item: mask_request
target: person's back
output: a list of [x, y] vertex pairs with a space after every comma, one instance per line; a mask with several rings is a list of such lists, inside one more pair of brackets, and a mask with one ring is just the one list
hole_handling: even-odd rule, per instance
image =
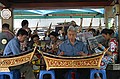
[[9, 40], [13, 38], [14, 37], [14, 33], [8, 28], [10, 27], [9, 24], [5, 23], [2, 25], [2, 33], [3, 33], [7, 34], [5, 35], [8, 36]]
[[7, 38], [8, 43], [13, 37], [14, 39], [15, 34], [8, 28], [10, 27], [9, 24], [5, 23], [2, 25], [2, 32]]
[[[4, 50], [4, 51], [3, 55], [5, 56], [10, 55], [15, 55], [20, 53], [22, 51], [19, 49], [20, 45], [17, 38], [15, 37], [9, 41]], [[15, 48], [14, 49], [14, 47], [15, 47]]]
[[13, 38], [15, 37], [13, 36], [15, 36], [13, 32], [6, 30], [2, 30], [2, 34], [3, 33], [7, 36], [9, 41]]
[[5, 23], [2, 25], [2, 32], [0, 34], [0, 41], [1, 39], [0, 46], [0, 51], [1, 55], [2, 55], [5, 47], [9, 41], [13, 38], [14, 38], [14, 34], [9, 28], [9, 24]]

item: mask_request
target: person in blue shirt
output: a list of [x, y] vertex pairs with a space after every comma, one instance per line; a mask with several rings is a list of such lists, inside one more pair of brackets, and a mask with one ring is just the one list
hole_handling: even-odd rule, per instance
[[[9, 41], [4, 50], [3, 56], [16, 55], [20, 54], [22, 52], [20, 48], [20, 43], [24, 42], [24, 41], [27, 37], [28, 36], [28, 32], [27, 31], [23, 29], [19, 29], [16, 36], [14, 38]], [[10, 70], [17, 69], [19, 69], [21, 73], [24, 73], [25, 75], [25, 79], [35, 79], [34, 73], [32, 72], [32, 68], [30, 64], [28, 63], [27, 63], [13, 67], [10, 67]]]
[[[62, 56], [60, 55], [65, 56], [87, 56], [88, 52], [87, 48], [83, 42], [79, 41], [76, 39], [77, 33], [77, 29], [75, 27], [71, 26], [70, 25], [67, 31], [67, 33], [68, 39], [66, 40], [61, 44], [60, 44], [58, 53], [56, 54], [58, 55]], [[72, 68], [68, 70], [67, 71], [68, 72], [66, 73], [65, 72], [66, 72], [66, 71], [65, 71], [61, 71], [64, 72], [66, 74], [65, 76], [64, 75], [65, 79], [69, 79], [70, 78], [71, 79], [72, 75], [71, 76], [71, 72], [74, 72], [75, 74], [74, 78], [75, 76], [75, 78], [72, 79], [76, 79], [80, 79], [82, 73], [83, 76], [85, 73], [84, 72], [86, 71], [83, 71], [79, 73], [78, 74], [79, 71], [76, 69], [72, 69]], [[85, 78], [83, 79], [89, 79], [87, 78], [83, 77]], [[79, 74], [80, 74], [80, 78], [79, 75]]]
[[84, 56], [88, 54], [88, 52], [87, 48], [83, 42], [76, 40], [77, 31], [76, 30], [73, 26], [70, 26], [67, 31], [67, 33], [68, 39], [62, 43], [59, 47], [59, 50], [57, 54], [59, 55], [72, 56], [78, 56], [76, 55], [80, 56]]
[[9, 41], [4, 50], [3, 56], [4, 54], [4, 56], [11, 55], [16, 55], [21, 53], [22, 52], [20, 48], [20, 43], [24, 42], [24, 41], [27, 37], [28, 34], [27, 31], [26, 31], [23, 29], [19, 29], [16, 36], [12, 39]]

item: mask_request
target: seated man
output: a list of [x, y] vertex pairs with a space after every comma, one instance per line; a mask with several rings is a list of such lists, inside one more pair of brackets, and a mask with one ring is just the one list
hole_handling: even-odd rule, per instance
[[[65, 41], [59, 46], [59, 50], [57, 54], [59, 55], [72, 56], [86, 56], [88, 53], [87, 47], [84, 45], [84, 43], [77, 40], [76, 39], [77, 32], [75, 28], [73, 26], [69, 26], [68, 31], [67, 29], [67, 33], [68, 39]], [[76, 69], [71, 69], [68, 71], [76, 72], [74, 73], [78, 74], [76, 71], [78, 70]], [[85, 73], [84, 72], [80, 72], [79, 74], [83, 74], [84, 76]], [[75, 79], [81, 79], [77, 76], [75, 76]], [[67, 73], [69, 74], [65, 74], [68, 75], [65, 77], [67, 77], [72, 74]], [[84, 79], [88, 79], [86, 78], [84, 77]]]
[[84, 43], [77, 40], [76, 41], [76, 37], [77, 33], [76, 30], [73, 26], [70, 26], [67, 31], [68, 40], [65, 41], [59, 46], [59, 50], [57, 54], [60, 55], [72, 56], [76, 56], [76, 55], [80, 56], [84, 56], [88, 54], [88, 52], [87, 48], [84, 44]]
[[[4, 54], [4, 56], [13, 55], [17, 55], [21, 53], [20, 46], [20, 44], [22, 41], [23, 43], [26, 37], [27, 39], [28, 33], [27, 31], [23, 29], [19, 29], [17, 33], [17, 36], [16, 36], [12, 39], [9, 41], [4, 50], [3, 56]], [[30, 64], [28, 63], [27, 63], [13, 67], [10, 67], [10, 70], [17, 69], [19, 69], [21, 73], [24, 73], [25, 75], [25, 79], [35, 79], [34, 73], [32, 72], [32, 68]]]

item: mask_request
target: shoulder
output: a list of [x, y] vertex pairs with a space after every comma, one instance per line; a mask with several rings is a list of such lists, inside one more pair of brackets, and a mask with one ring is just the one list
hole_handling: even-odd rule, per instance
[[65, 40], [65, 41], [62, 42], [64, 43], [69, 43], [69, 40]]
[[116, 40], [116, 38], [112, 38], [109, 40], [113, 41], [111, 40]]
[[12, 42], [13, 43], [14, 42], [15, 43], [20, 41], [15, 37], [13, 38], [8, 42]]
[[61, 46], [69, 44], [69, 40], [64, 40], [66, 41], [62, 41], [60, 45]]
[[110, 42], [117, 42], [117, 39], [116, 38], [112, 38], [111, 37]]
[[118, 40], [117, 42], [116, 38], [111, 38], [110, 41], [110, 43], [113, 43], [118, 44]]
[[82, 47], [80, 46], [85, 46], [85, 44], [81, 41], [76, 40], [76, 44], [75, 42], [76, 45]]
[[57, 43], [56, 41], [57, 45], [62, 43], [64, 41], [58, 40], [57, 39]]
[[8, 30], [2, 30], [3, 33], [6, 33], [12, 36], [14, 36], [14, 33], [12, 31]]

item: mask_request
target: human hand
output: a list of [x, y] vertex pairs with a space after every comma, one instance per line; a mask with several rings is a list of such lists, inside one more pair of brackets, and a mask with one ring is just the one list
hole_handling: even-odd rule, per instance
[[104, 46], [102, 44], [98, 44], [98, 47], [102, 48], [100, 47]]
[[54, 44], [52, 44], [51, 48], [52, 46], [52, 50], [56, 49], [58, 47]]
[[64, 55], [64, 52], [60, 52], [59, 56]]
[[99, 47], [104, 50], [105, 48], [102, 44], [98, 44], [98, 48]]
[[86, 56], [88, 55], [83, 52], [79, 52], [77, 53], [81, 56]]

